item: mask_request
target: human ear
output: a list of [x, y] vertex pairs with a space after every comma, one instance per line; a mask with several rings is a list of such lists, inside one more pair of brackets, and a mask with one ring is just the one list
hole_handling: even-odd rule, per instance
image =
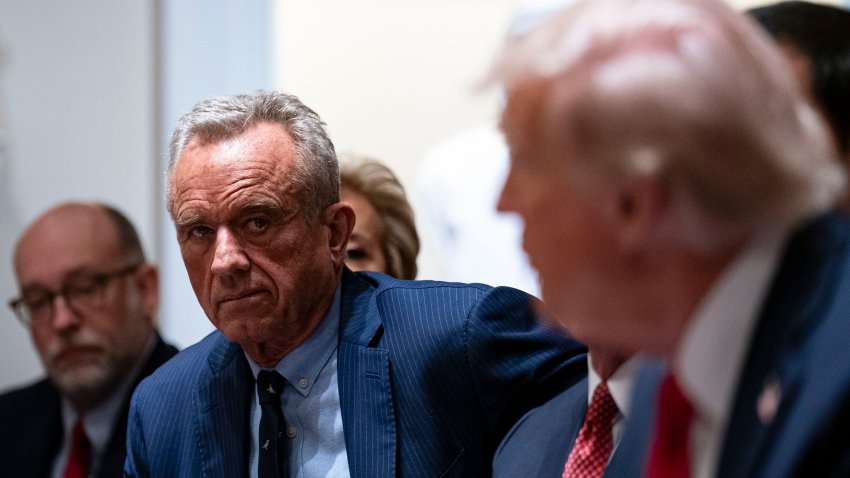
[[325, 209], [324, 214], [324, 223], [329, 229], [328, 244], [332, 259], [335, 264], [340, 265], [344, 262], [347, 244], [350, 240], [355, 222], [355, 214], [353, 209], [347, 202], [338, 202]]
[[158, 269], [154, 266], [143, 262], [135, 277], [135, 283], [138, 291], [140, 303], [145, 316], [152, 322], [158, 308], [159, 302], [159, 278]]
[[630, 178], [619, 185], [616, 192], [614, 217], [618, 232], [618, 238], [621, 248], [625, 252], [636, 252], [650, 249], [659, 237], [660, 229], [665, 217], [669, 212], [669, 190], [666, 183], [660, 178], [653, 176], [644, 176], [637, 178]]

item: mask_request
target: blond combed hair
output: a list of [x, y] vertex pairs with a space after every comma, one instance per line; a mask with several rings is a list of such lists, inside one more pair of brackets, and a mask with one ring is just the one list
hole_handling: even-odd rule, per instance
[[718, 0], [584, 0], [566, 9], [538, 28], [508, 45], [497, 61], [492, 76], [509, 90], [522, 85], [535, 85], [541, 96], [547, 126], [572, 143], [577, 161], [586, 164], [602, 178], [652, 176], [669, 184], [677, 205], [674, 234], [695, 245], [707, 246], [741, 239], [767, 228], [789, 227], [832, 206], [845, 187], [845, 179], [825, 123], [797, 90], [791, 71], [769, 39], [743, 15]]

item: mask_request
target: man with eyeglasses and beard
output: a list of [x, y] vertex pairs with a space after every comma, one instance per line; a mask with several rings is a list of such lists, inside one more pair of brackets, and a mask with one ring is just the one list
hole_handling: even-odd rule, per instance
[[121, 477], [124, 460], [129, 399], [137, 383], [178, 351], [163, 341], [154, 328], [154, 316], [158, 303], [158, 270], [146, 261], [137, 233], [127, 218], [112, 207], [100, 204], [64, 203], [42, 214], [22, 234], [15, 249], [14, 267], [21, 296], [8, 302], [18, 319], [27, 327], [47, 374], [46, 378], [32, 385], [0, 395], [0, 474], [7, 477]]

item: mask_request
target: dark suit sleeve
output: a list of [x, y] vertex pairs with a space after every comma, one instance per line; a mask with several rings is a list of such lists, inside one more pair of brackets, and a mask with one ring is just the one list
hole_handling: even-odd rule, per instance
[[526, 411], [543, 403], [585, 376], [585, 347], [561, 333], [557, 333], [540, 323], [533, 309], [536, 299], [516, 289], [500, 287], [488, 291], [470, 312], [466, 324], [466, 337], [467, 355], [473, 383], [485, 414], [495, 436], [501, 438]]
[[587, 381], [584, 378], [541, 406], [532, 410], [522, 417], [507, 434], [496, 452], [493, 461], [493, 478], [511, 478], [525, 476], [539, 478], [561, 478], [569, 454], [584, 420], [588, 398]]
[[124, 477], [141, 478], [146, 478], [150, 476], [147, 466], [146, 448], [143, 433], [143, 427], [140, 421], [139, 409], [136, 395], [134, 395], [131, 405], [128, 420], [129, 426], [127, 436], [127, 457], [125, 462], [124, 473]]

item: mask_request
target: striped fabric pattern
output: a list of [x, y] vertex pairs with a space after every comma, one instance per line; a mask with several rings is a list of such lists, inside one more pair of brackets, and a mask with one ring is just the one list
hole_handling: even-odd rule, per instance
[[[380, 274], [344, 272], [338, 371], [342, 414], [351, 474], [356, 477], [489, 477], [491, 457], [502, 436], [522, 413], [583, 376], [584, 348], [567, 338], [556, 336], [537, 324], [527, 295], [514, 289], [424, 281], [399, 281]], [[246, 472], [247, 440], [247, 378], [251, 376], [241, 350], [217, 332], [187, 350], [139, 387], [132, 406], [127, 475], [141, 477], [240, 476]]]

